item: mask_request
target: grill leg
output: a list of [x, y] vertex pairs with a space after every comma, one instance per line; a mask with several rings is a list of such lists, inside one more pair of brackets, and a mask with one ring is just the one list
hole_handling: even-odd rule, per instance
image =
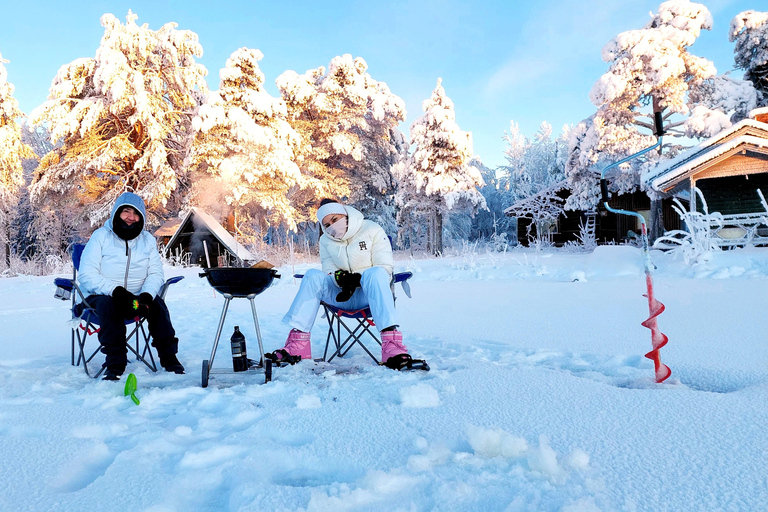
[[261, 333], [254, 301], [255, 295], [249, 295], [248, 298], [250, 302], [258, 342], [260, 353], [260, 361], [263, 365], [264, 361], [264, 352]]
[[231, 299], [232, 301], [232, 296], [225, 295], [225, 301], [220, 319], [211, 353], [208, 363], [209, 371], [211, 367], [212, 369], [214, 359], [216, 352], [218, 343], [220, 339], [221, 334], [226, 316]]

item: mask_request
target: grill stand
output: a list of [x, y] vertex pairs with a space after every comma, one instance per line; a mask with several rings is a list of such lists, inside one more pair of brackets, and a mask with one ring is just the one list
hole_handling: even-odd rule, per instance
[[[227, 314], [230, 302], [235, 296], [227, 293], [223, 294], [225, 300], [213, 345], [209, 360], [204, 360], [202, 367], [202, 388], [208, 387], [209, 376], [214, 373], [219, 374], [225, 374], [244, 373], [238, 372], [222, 370], [213, 371], [213, 364], [222, 331]], [[253, 319], [257, 337], [260, 355], [260, 359], [258, 364], [249, 367], [246, 371], [259, 370], [263, 369], [265, 376], [265, 383], [271, 381], [272, 360], [265, 358], [262, 340], [254, 299], [257, 294], [251, 294], [244, 297], [250, 301]]]

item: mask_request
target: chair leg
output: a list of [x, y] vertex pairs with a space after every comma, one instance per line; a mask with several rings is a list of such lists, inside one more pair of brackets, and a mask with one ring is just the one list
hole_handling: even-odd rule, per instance
[[344, 344], [345, 345], [349, 343], [346, 349], [339, 355], [343, 356], [356, 344], [362, 347], [365, 352], [378, 364], [379, 360], [367, 347], [362, 341], [361, 338], [367, 333], [381, 347], [381, 341], [376, 337], [371, 328], [374, 324], [370, 323], [366, 317], [362, 319], [358, 319], [358, 324], [354, 330], [350, 330], [344, 323], [344, 328], [348, 331], [349, 335]]
[[[126, 345], [129, 351], [135, 355], [136, 359], [146, 365], [151, 370], [154, 372], [158, 371], [152, 354], [149, 341], [151, 338], [144, 328], [142, 321], [138, 322], [126, 339]], [[149, 352], [150, 361], [147, 361], [145, 355]], [[142, 350], [141, 343], [143, 337], [143, 348]], [[136, 346], [132, 345], [133, 342]]]
[[[337, 331], [338, 329], [335, 324], [336, 317], [326, 308], [324, 311], [329, 327], [328, 333], [326, 339], [326, 343], [323, 357], [323, 361], [330, 362], [338, 353], [340, 346], [340, 337]], [[335, 349], [330, 359], [327, 356], [331, 339], [334, 343]]]
[[[353, 330], [344, 322], [342, 316], [326, 308], [324, 312], [329, 325], [329, 331], [326, 340], [326, 345], [324, 353], [323, 360], [330, 363], [335, 357], [344, 357], [355, 344], [359, 344], [368, 355], [378, 364], [379, 360], [365, 345], [360, 339], [364, 336], [366, 332], [381, 346], [381, 342], [371, 329], [376, 325], [368, 318], [354, 318], [359, 322]], [[329, 359], [327, 355], [331, 340], [334, 340], [335, 350]], [[346, 332], [344, 340], [342, 342], [341, 330], [342, 326]]]
[[100, 347], [95, 350], [90, 356], [86, 356], [86, 345], [88, 338], [92, 335], [88, 332], [91, 327], [94, 327], [93, 324], [88, 323], [83, 330], [85, 332], [81, 333], [79, 332], [80, 326], [73, 328], [72, 331], [73, 351], [75, 339], [76, 339], [78, 350], [77, 360], [74, 362], [74, 352], [73, 355], [73, 366], [78, 366], [82, 363], [86, 375], [93, 378], [97, 378], [104, 370], [103, 366], [95, 375], [92, 376], [87, 366], [99, 351]]

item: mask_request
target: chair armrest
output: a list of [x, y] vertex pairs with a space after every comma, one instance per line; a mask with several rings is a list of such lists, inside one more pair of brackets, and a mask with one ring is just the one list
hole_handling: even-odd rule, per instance
[[55, 278], [54, 283], [56, 290], [54, 298], [67, 301], [71, 299], [74, 286], [73, 280], [65, 278]]
[[[81, 302], [85, 300], [85, 298], [75, 279], [65, 278], [55, 278], [54, 283], [57, 288], [54, 298], [57, 298], [61, 300], [70, 300], [71, 297], [74, 302], [78, 296]], [[73, 291], [77, 293], [73, 298]]]
[[73, 280], [68, 278], [55, 278], [54, 283], [55, 286], [71, 291], [74, 287]]
[[164, 299], [166, 293], [169, 286], [178, 282], [184, 279], [184, 276], [176, 276], [170, 278], [164, 282], [159, 291], [158, 296], [162, 299]]
[[393, 279], [393, 287], [395, 283], [400, 283], [403, 290], [408, 298], [412, 298], [410, 287], [409, 283], [407, 282], [413, 275], [413, 273], [409, 271], [405, 272], [401, 272], [394, 274]]
[[[412, 298], [410, 286], [407, 282], [413, 275], [413, 273], [409, 271], [394, 274], [392, 280], [392, 285], [397, 283], [401, 283], [401, 286], [406, 295], [410, 298]], [[293, 277], [295, 278], [302, 279], [304, 276], [304, 274], [294, 274]]]
[[409, 271], [405, 272], [403, 272], [395, 273], [393, 277], [393, 282], [395, 283], [407, 281], [409, 279], [413, 276], [413, 273]]

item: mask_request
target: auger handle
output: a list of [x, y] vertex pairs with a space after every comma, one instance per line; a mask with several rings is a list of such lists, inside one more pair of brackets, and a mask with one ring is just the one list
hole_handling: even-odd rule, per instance
[[655, 134], [657, 137], [661, 137], [666, 133], [663, 128], [663, 123], [662, 112], [656, 111], [654, 114]]
[[603, 203], [607, 204], [609, 200], [608, 188], [607, 179], [603, 178], [600, 181], [601, 192], [602, 196], [602, 203]]

